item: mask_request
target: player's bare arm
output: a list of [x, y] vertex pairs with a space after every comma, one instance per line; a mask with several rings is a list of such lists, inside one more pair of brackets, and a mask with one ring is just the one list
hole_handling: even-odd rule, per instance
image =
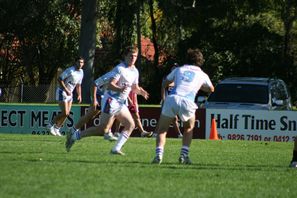
[[78, 84], [76, 86], [77, 97], [78, 103], [81, 103], [82, 102], [81, 91], [81, 86], [82, 85]]
[[94, 84], [91, 90], [92, 90], [92, 94], [93, 100], [92, 106], [96, 109], [98, 101], [97, 100], [97, 95], [96, 97], [97, 90], [97, 86]]
[[214, 92], [214, 86], [209, 86], [211, 87], [204, 85], [203, 86], [202, 85], [200, 89], [205, 92], [209, 93]]
[[120, 92], [125, 92], [123, 91], [127, 88], [126, 86], [122, 86], [122, 87], [118, 85], [117, 84], [118, 80], [116, 79], [111, 79], [111, 80], [108, 84], [107, 89], [109, 89], [113, 91]]
[[138, 84], [134, 84], [133, 86], [132, 84], [132, 91], [137, 94], [142, 96], [147, 100], [149, 97], [149, 95], [147, 91], [142, 88], [143, 87], [138, 86]]
[[68, 96], [72, 95], [71, 94], [71, 93], [66, 87], [65, 83], [62, 79], [58, 78], [58, 82], [61, 88], [65, 91]]
[[166, 79], [166, 81], [165, 79], [162, 83], [161, 90], [161, 102], [165, 100], [165, 99], [166, 93], [165, 95], [166, 91], [166, 88], [174, 82], [172, 81], [170, 81]]

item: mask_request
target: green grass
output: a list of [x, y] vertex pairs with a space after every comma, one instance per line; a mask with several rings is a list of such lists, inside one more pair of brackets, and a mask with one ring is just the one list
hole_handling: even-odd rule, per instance
[[193, 140], [190, 155], [194, 165], [181, 165], [177, 163], [181, 143], [181, 139], [168, 139], [165, 150], [165, 156], [161, 165], [154, 165], [150, 163], [154, 156], [155, 139], [130, 138], [123, 149], [127, 156], [113, 156], [108, 153], [114, 144], [106, 141], [101, 137], [86, 138], [75, 144], [70, 153], [66, 153], [64, 147], [64, 138], [49, 136], [15, 135], [7, 134], [0, 134], [0, 197], [98, 197], [135, 197], [139, 198], [150, 197], [225, 197], [297, 197], [296, 184], [297, 170], [288, 168], [291, 158], [293, 143], [230, 141], [219, 141]]

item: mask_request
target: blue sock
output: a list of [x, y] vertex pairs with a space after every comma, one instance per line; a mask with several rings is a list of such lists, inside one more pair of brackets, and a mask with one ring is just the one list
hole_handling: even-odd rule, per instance
[[180, 155], [187, 156], [188, 156], [189, 152], [189, 147], [187, 146], [182, 146], [181, 150]]
[[163, 158], [164, 148], [162, 147], [156, 147], [155, 152], [156, 152], [156, 156], [158, 156], [161, 160]]

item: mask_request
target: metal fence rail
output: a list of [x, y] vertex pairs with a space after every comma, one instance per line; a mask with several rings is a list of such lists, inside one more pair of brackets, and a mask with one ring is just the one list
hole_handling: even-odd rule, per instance
[[55, 93], [56, 87], [55, 85], [45, 84], [47, 85], [30, 86], [21, 84], [16, 86], [6, 85], [1, 84], [3, 85], [0, 85], [0, 102], [9, 103], [15, 102], [28, 103], [51, 103], [55, 102]]

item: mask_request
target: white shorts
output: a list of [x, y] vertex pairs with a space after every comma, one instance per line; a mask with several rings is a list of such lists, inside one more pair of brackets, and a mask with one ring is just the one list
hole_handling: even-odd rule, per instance
[[187, 121], [191, 118], [195, 116], [196, 109], [198, 108], [196, 104], [193, 102], [183, 97], [176, 95], [170, 95], [166, 97], [166, 98], [163, 105], [161, 114], [166, 116], [169, 117], [173, 118], [177, 115], [183, 122]]
[[116, 115], [121, 111], [125, 110], [125, 111], [129, 112], [127, 105], [124, 103], [120, 102], [112, 97], [103, 97], [101, 101], [101, 111], [108, 114], [112, 115]]
[[72, 95], [68, 96], [65, 91], [64, 92], [61, 88], [57, 88], [56, 91], [56, 101], [63, 102], [61, 101], [66, 102], [71, 102], [73, 100], [73, 96]]

